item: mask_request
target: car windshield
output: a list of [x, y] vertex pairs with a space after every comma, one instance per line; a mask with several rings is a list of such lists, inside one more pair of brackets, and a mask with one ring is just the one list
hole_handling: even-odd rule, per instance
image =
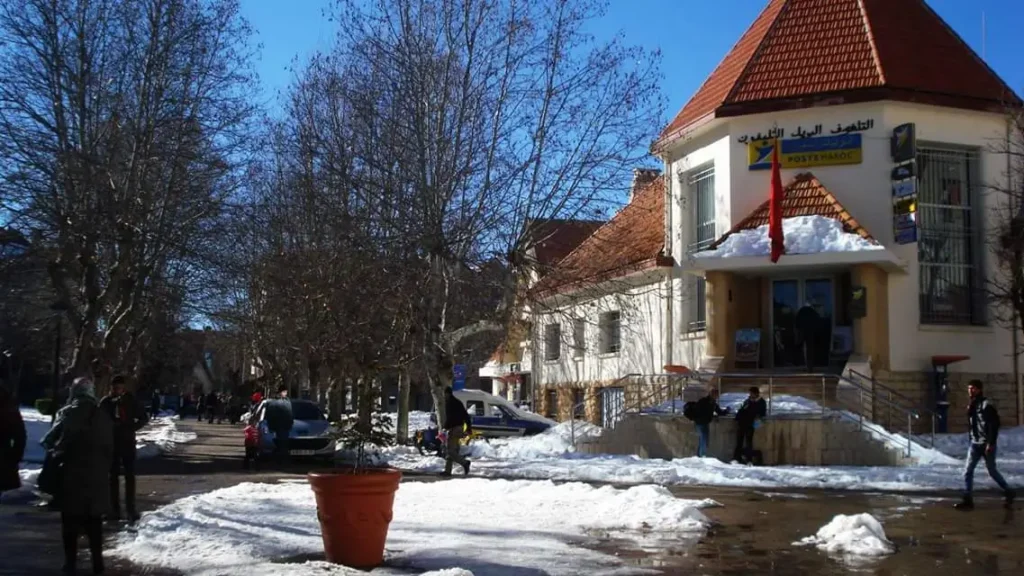
[[295, 420], [310, 421], [316, 421], [325, 419], [319, 408], [314, 404], [310, 402], [300, 401], [292, 401], [292, 407], [293, 417]]

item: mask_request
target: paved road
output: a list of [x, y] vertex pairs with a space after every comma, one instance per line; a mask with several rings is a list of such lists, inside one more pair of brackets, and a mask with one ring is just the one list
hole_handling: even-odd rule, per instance
[[[197, 432], [196, 441], [180, 445], [175, 453], [138, 462], [138, 503], [140, 512], [151, 510], [170, 501], [190, 494], [204, 492], [246, 481], [274, 482], [284, 477], [298, 477], [306, 471], [298, 466], [282, 471], [247, 472], [242, 469], [241, 430], [239, 426], [210, 424], [188, 421], [178, 423], [179, 430]], [[0, 506], [0, 576], [15, 576], [59, 574], [63, 556], [60, 540], [60, 515], [25, 503]], [[116, 576], [172, 576], [174, 572], [156, 571], [109, 560], [107, 573]], [[79, 566], [84, 575], [91, 565], [83, 538]]]

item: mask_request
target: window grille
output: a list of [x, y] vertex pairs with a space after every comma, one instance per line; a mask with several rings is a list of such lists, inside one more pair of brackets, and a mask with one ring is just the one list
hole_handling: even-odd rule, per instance
[[[688, 182], [690, 196], [693, 200], [693, 219], [694, 241], [691, 246], [691, 251], [699, 251], [708, 248], [717, 238], [715, 216], [715, 174], [713, 165], [695, 170], [689, 175]], [[690, 305], [689, 327], [691, 331], [703, 330], [706, 326], [706, 284], [704, 278], [694, 278], [690, 296], [691, 300]]]
[[986, 323], [981, 262], [982, 250], [979, 201], [978, 154], [976, 149], [946, 147], [921, 147], [917, 160], [919, 173], [917, 215], [918, 233], [920, 322], [926, 324], [982, 325]]
[[601, 353], [605, 354], [618, 353], [621, 348], [621, 313], [617, 311], [601, 313], [599, 324], [601, 335]]

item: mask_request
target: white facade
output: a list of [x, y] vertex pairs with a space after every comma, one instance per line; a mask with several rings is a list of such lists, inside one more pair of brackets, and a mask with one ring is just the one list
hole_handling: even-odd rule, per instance
[[[971, 148], [975, 152], [978, 186], [974, 188], [971, 210], [977, 212], [982, 238], [992, 231], [993, 212], [1006, 200], [991, 189], [1005, 179], [1007, 158], [995, 151], [1007, 137], [1007, 123], [1003, 115], [897, 102], [879, 102], [823, 107], [711, 120], [686, 134], [662, 152], [666, 177], [666, 255], [675, 259], [676, 266], [605, 283], [595, 288], [606, 292], [596, 296], [569, 295], [547, 302], [549, 312], [532, 314], [533, 334], [523, 357], [523, 370], [531, 373], [535, 385], [608, 382], [627, 375], [661, 373], [668, 364], [698, 368], [706, 363], [707, 334], [696, 321], [694, 260], [688, 256], [695, 239], [695, 204], [687, 175], [713, 168], [715, 238], [724, 234], [768, 199], [770, 171], [748, 169], [747, 146], [737, 140], [743, 135], [766, 133], [775, 126], [786, 129], [788, 135], [799, 126], [807, 129], [821, 125], [826, 135], [835, 127], [871, 119], [872, 127], [862, 132], [862, 161], [858, 164], [782, 170], [783, 186], [799, 172], [812, 172], [864, 228], [899, 260], [898, 269], [888, 274], [889, 371], [920, 372], [929, 370], [933, 355], [967, 355], [971, 359], [951, 366], [953, 372], [1006, 374], [1014, 371], [1011, 330], [997, 322], [991, 309], [982, 325], [929, 324], [921, 321], [918, 244], [896, 245], [893, 236], [890, 141], [894, 127], [914, 122], [920, 148], [937, 145]], [[622, 312], [621, 349], [613, 354], [600, 350], [599, 314], [616, 310]], [[561, 352], [557, 358], [545, 357], [545, 326], [560, 324]], [[754, 273], [780, 279], [803, 273], [786, 266], [775, 267], [766, 260]], [[581, 352], [573, 348], [575, 317], [585, 320], [586, 346]], [[982, 275], [997, 266], [989, 249], [982, 249], [979, 263]]]
[[[970, 360], [953, 365], [950, 370], [975, 373], [1012, 372], [1012, 334], [989, 313], [985, 325], [940, 325], [920, 321], [918, 244], [896, 245], [893, 239], [890, 140], [894, 128], [905, 123], [915, 123], [919, 147], [938, 145], [975, 148], [979, 186], [974, 188], [971, 210], [978, 213], [982, 239], [991, 232], [992, 212], [1006, 199], [986, 186], [997, 186], [1006, 178], [1007, 157], [995, 151], [1007, 138], [1007, 124], [1004, 115], [895, 102], [870, 103], [821, 107], [712, 120], [688, 133], [662, 153], [670, 176], [668, 222], [671, 253], [679, 266], [674, 272], [674, 292], [682, 295], [691, 284], [687, 272], [694, 262], [685, 255], [694, 237], [693, 202], [684, 175], [713, 164], [715, 172], [715, 215], [717, 236], [724, 234], [769, 198], [770, 171], [748, 169], [747, 146], [737, 140], [743, 135], [763, 134], [777, 126], [790, 134], [799, 127], [810, 129], [821, 124], [826, 136], [835, 127], [871, 119], [873, 127], [862, 132], [862, 162], [858, 164], [782, 170], [783, 186], [799, 172], [812, 172], [865, 229], [901, 260], [903, 271], [889, 274], [888, 286], [890, 361], [892, 371], [927, 371], [932, 355], [968, 355]], [[673, 364], [687, 364], [702, 353], [703, 333], [688, 332], [690, 307], [679, 301], [675, 325]], [[791, 269], [773, 268], [767, 259], [758, 274], [781, 277], [798, 274]], [[980, 263], [983, 274], [996, 266], [992, 252], [985, 249]]]
[[[531, 372], [534, 384], [539, 386], [566, 383], [605, 382], [631, 374], [647, 374], [662, 373], [664, 364], [666, 334], [665, 311], [671, 300], [665, 273], [656, 270], [603, 284], [607, 291], [603, 295], [589, 290], [586, 297], [551, 304], [546, 313], [534, 315], [529, 366], [523, 366]], [[619, 314], [618, 347], [612, 346], [614, 338], [606, 321], [614, 312]], [[556, 342], [549, 331], [551, 325], [557, 325], [560, 337]], [[582, 347], [578, 339], [579, 328], [583, 334]], [[551, 350], [552, 345], [558, 348], [557, 354]]]

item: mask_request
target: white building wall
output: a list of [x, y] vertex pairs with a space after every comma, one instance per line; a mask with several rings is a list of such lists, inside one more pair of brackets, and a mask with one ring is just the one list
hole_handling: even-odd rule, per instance
[[[618, 293], [599, 296], [577, 303], [569, 304], [536, 317], [534, 326], [532, 374], [536, 385], [609, 381], [634, 373], [652, 374], [663, 372], [663, 324], [664, 300], [666, 296], [665, 282], [655, 280], [639, 286], [625, 287]], [[600, 329], [599, 324], [600, 313], [618, 310], [621, 314], [621, 349], [618, 353], [601, 354], [599, 348]], [[544, 361], [545, 326], [553, 323], [561, 324], [561, 353], [558, 360]], [[580, 357], [575, 356], [573, 346], [573, 321], [577, 317], [585, 320], [585, 351]]]
[[[920, 325], [917, 244], [900, 246], [893, 243], [890, 171], [893, 166], [890, 155], [890, 136], [894, 127], [911, 121], [916, 124], [918, 142], [981, 147], [980, 176], [982, 183], [995, 186], [1005, 178], [1006, 157], [989, 151], [1005, 139], [1006, 122], [1002, 115], [895, 102], [878, 102], [777, 112], [715, 120], [705, 133], [674, 147], [666, 156], [666, 169], [675, 179], [671, 191], [673, 252], [679, 267], [672, 275], [676, 278], [673, 292], [685, 300], [690, 285], [684, 272], [687, 264], [685, 252], [692, 234], [690, 228], [692, 203], [688, 202], [686, 185], [677, 176], [713, 160], [716, 172], [716, 215], [718, 236], [723, 234], [769, 198], [770, 170], [749, 171], [746, 145], [738, 141], [739, 136], [766, 133], [774, 127], [784, 128], [789, 138], [798, 127], [811, 131], [820, 123], [823, 137], [831, 134], [835, 127], [870, 119], [874, 127], [862, 133], [863, 149], [861, 164], [782, 170], [782, 180], [785, 185], [799, 172], [812, 172], [871, 234], [908, 264], [906, 272], [889, 275], [889, 326], [891, 371], [921, 371], [929, 368], [932, 354], [967, 354], [972, 360], [954, 365], [951, 370], [977, 373], [1012, 372], [1010, 330], [992, 321], [985, 327]], [[689, 305], [685, 301], [677, 305], [674, 323], [679, 345], [674, 347], [673, 363], [694, 366], [703, 352], [703, 333], [687, 333]], [[990, 212], [1003, 199], [995, 191], [982, 190], [982, 205], [976, 208]], [[990, 271], [996, 266], [992, 254], [986, 250], [985, 268]], [[990, 233], [993, 226], [986, 226], [983, 235]]]

